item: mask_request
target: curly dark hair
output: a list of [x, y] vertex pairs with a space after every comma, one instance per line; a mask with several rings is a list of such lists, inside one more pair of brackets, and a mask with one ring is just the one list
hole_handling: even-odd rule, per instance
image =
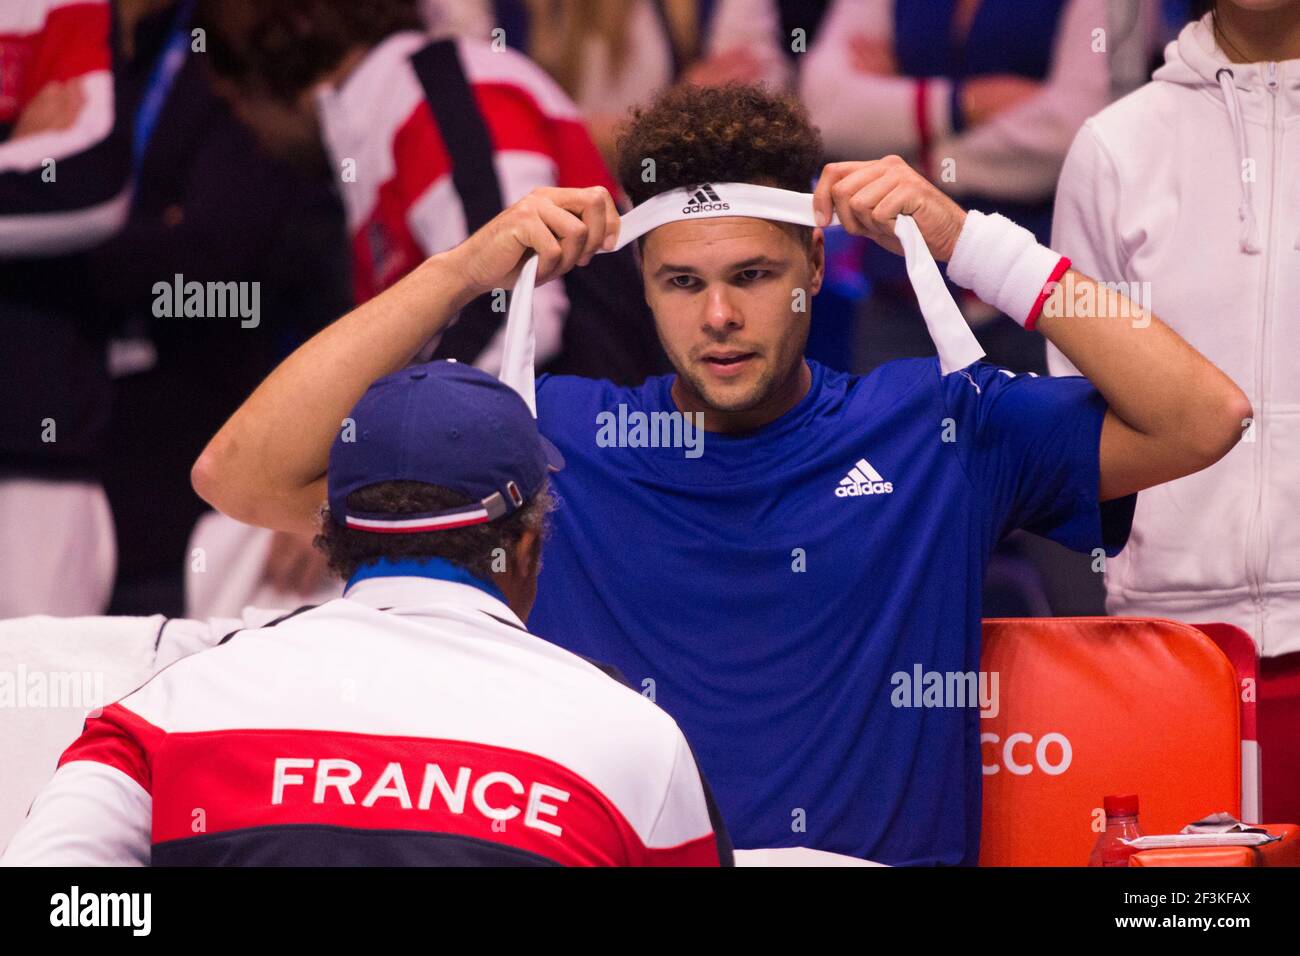
[[417, 0], [199, 0], [193, 24], [206, 30], [209, 62], [214, 72], [245, 89], [263, 90], [279, 100], [290, 101], [339, 64], [350, 48], [373, 46], [396, 31], [424, 29]]
[[[772, 91], [761, 85], [734, 83], [713, 87], [680, 84], [666, 90], [645, 107], [634, 108], [619, 132], [617, 143], [619, 183], [636, 205], [659, 193], [679, 187], [691, 188], [710, 182], [746, 182], [806, 192], [822, 166], [823, 146], [819, 131], [811, 123], [806, 109], [796, 97]], [[653, 178], [647, 182], [645, 160], [653, 160]]]
[[[418, 534], [383, 534], [342, 527], [331, 519], [327, 507], [322, 510], [322, 531], [314, 540], [314, 545], [324, 553], [333, 572], [346, 581], [363, 565], [383, 558], [400, 559], [442, 557], [484, 580], [491, 581], [495, 551], [499, 548], [510, 556], [526, 529], [545, 534], [547, 515], [553, 507], [553, 498], [545, 486], [521, 507], [505, 517], [482, 524]], [[447, 488], [416, 481], [389, 481], [353, 491], [347, 498], [348, 507], [360, 512], [400, 514], [432, 512], [471, 504], [469, 496]]]

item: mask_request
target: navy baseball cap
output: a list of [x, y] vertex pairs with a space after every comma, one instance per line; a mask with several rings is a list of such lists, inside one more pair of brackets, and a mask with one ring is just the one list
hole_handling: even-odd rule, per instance
[[[521, 396], [511, 388], [483, 370], [452, 361], [436, 361], [408, 367], [374, 382], [350, 412], [351, 426], [342, 428], [330, 451], [327, 478], [331, 520], [344, 527], [381, 533], [420, 533], [488, 522], [517, 510], [543, 487], [549, 471], [559, 471], [565, 463], [558, 450], [539, 433], [536, 421]], [[415, 481], [449, 488], [473, 499], [469, 505], [440, 512], [412, 514], [350, 512], [346, 500], [353, 491], [387, 481]]]

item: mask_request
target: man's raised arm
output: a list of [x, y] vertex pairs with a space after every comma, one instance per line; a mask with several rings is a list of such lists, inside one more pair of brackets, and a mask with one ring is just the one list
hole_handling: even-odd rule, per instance
[[538, 284], [563, 274], [579, 263], [585, 264], [600, 248], [611, 248], [618, 233], [618, 213], [608, 192], [600, 186], [585, 189], [539, 188], [507, 209], [460, 245], [428, 259], [399, 282], [330, 325], [296, 350], [259, 386], [210, 441], [192, 468], [191, 480], [197, 494], [220, 511], [248, 523], [290, 532], [316, 533], [319, 510], [325, 499], [325, 474], [331, 445], [346, 415], [373, 381], [405, 366], [427, 341], [441, 333], [458, 311], [479, 294], [513, 285], [526, 254], [535, 250], [539, 254]]
[[816, 188], [814, 204], [820, 222], [827, 223], [833, 210], [850, 233], [864, 235], [900, 254], [902, 249], [892, 230], [898, 214], [912, 215], [935, 259], [948, 261], [948, 277], [1031, 329], [1036, 326], [1088, 379], [1109, 405], [1102, 429], [1099, 458], [1099, 501], [1118, 498], [1207, 468], [1226, 454], [1249, 428], [1252, 412], [1247, 395], [1227, 376], [1167, 326], [1116, 289], [1067, 268], [1069, 261], [1037, 244], [1031, 233], [1000, 217], [964, 211], [899, 157], [888, 157], [880, 161], [828, 163]]
[[1199, 471], [1222, 458], [1242, 437], [1252, 420], [1252, 408], [1246, 394], [1224, 373], [1165, 324], [1116, 289], [1070, 269], [1046, 299], [1037, 327], [1089, 380], [1110, 405], [1101, 433], [1099, 500], [1106, 501]]

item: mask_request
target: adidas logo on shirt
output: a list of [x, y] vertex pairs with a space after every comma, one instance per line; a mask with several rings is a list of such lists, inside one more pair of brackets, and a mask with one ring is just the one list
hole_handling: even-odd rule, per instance
[[890, 494], [893, 490], [893, 483], [886, 481], [864, 458], [858, 460], [841, 481], [835, 491], [836, 497], [851, 497], [876, 494]]
[[703, 184], [691, 197], [690, 202], [681, 210], [684, 214], [731, 209], [729, 203], [722, 202], [711, 184]]

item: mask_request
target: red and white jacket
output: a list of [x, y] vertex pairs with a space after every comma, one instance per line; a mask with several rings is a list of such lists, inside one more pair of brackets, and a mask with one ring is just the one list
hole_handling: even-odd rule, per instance
[[[124, 222], [129, 208], [129, 157], [125, 137], [116, 135], [109, 6], [107, 0], [8, 0], [0, 5], [0, 259], [67, 254], [90, 248], [115, 233]], [[70, 127], [8, 138], [24, 110], [48, 83], [79, 80], [85, 100]]]
[[176, 661], [130, 695], [90, 718], [6, 850], [4, 865], [729, 865], [733, 854], [684, 736], [673, 720], [655, 704], [579, 657], [528, 633], [506, 605], [480, 588], [453, 581], [401, 576], [361, 579], [341, 598], [259, 629], [237, 631], [213, 649]]
[[[425, 258], [458, 245], [468, 236], [466, 211], [453, 181], [451, 155], [412, 57], [433, 41], [425, 33], [406, 31], [392, 35], [375, 47], [338, 87], [324, 86], [317, 93], [323, 138], [339, 179], [353, 249], [355, 286], [358, 301], [364, 301], [396, 282]], [[462, 38], [454, 42], [469, 89], [487, 127], [503, 206], [510, 206], [538, 186], [604, 186], [617, 197], [617, 188], [569, 96], [539, 67], [516, 51]], [[537, 290], [534, 302], [537, 340], [536, 362], [540, 367], [560, 351], [568, 303], [563, 282], [551, 282]], [[461, 356], [494, 373], [499, 369], [503, 331], [499, 331], [477, 357]]]

